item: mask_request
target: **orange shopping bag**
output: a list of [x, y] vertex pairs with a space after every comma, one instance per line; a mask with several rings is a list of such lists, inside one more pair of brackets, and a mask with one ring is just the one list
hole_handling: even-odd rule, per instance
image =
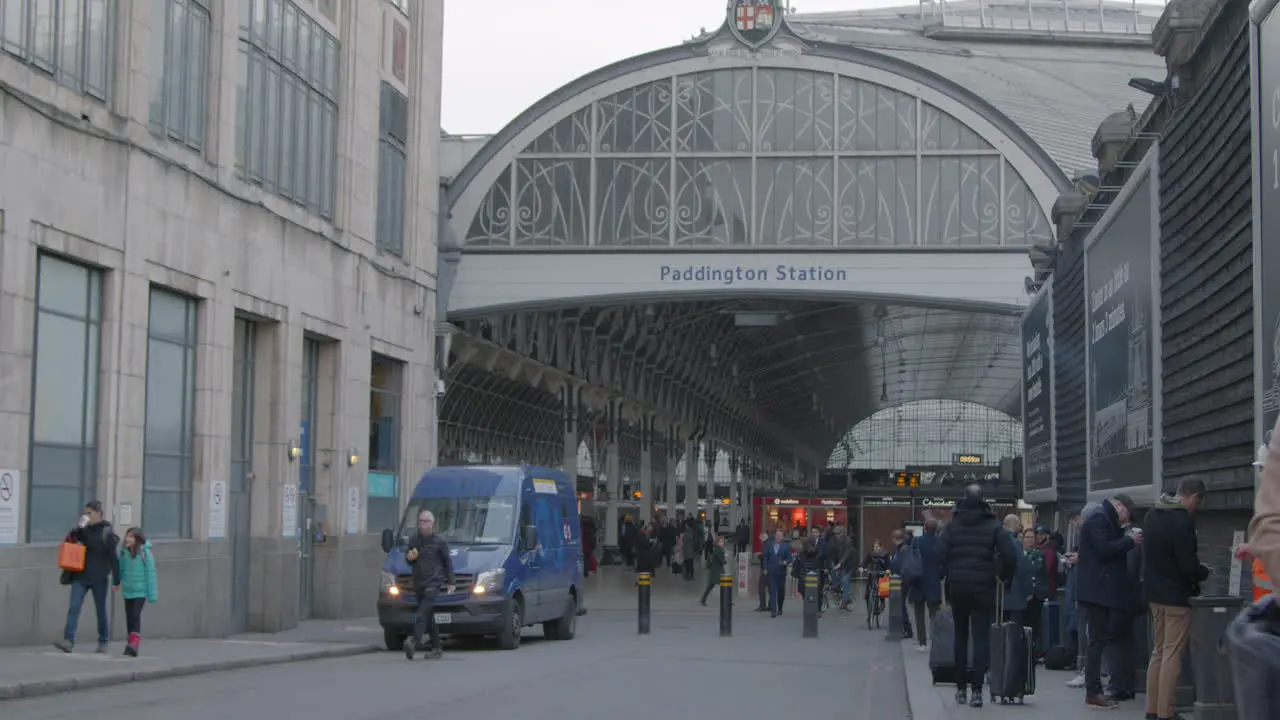
[[878, 583], [878, 595], [882, 598], [888, 598], [890, 594], [890, 580], [888, 576], [883, 576]]
[[68, 541], [61, 544], [58, 557], [58, 567], [63, 570], [74, 573], [82, 572], [85, 568], [86, 548], [82, 544]]

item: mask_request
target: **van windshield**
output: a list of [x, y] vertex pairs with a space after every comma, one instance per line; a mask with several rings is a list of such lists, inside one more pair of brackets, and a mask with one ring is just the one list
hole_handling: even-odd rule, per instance
[[428, 510], [435, 516], [435, 531], [453, 545], [508, 544], [513, 541], [516, 512], [516, 497], [470, 497], [424, 498], [414, 497], [407, 504], [398, 539], [399, 545], [405, 545], [417, 529], [417, 518], [421, 511]]

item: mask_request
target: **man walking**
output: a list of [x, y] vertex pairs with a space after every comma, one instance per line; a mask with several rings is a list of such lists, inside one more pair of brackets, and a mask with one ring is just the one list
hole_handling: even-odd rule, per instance
[[1179, 482], [1175, 495], [1162, 495], [1153, 509], [1147, 512], [1143, 523], [1145, 539], [1142, 549], [1142, 583], [1152, 616], [1154, 634], [1147, 676], [1146, 717], [1167, 720], [1177, 718], [1174, 708], [1176, 687], [1180, 675], [1182, 654], [1187, 643], [1191, 615], [1190, 598], [1199, 594], [1199, 584], [1209, 578], [1209, 569], [1199, 561], [1194, 514], [1206, 495], [1206, 486], [1200, 479], [1191, 477]]
[[424, 631], [429, 630], [432, 645], [427, 657], [438, 658], [442, 653], [442, 646], [439, 630], [434, 620], [434, 604], [442, 588], [447, 595], [455, 591], [455, 579], [448, 543], [434, 531], [435, 519], [431, 511], [423, 510], [418, 515], [418, 533], [409, 541], [406, 560], [412, 568], [414, 590], [417, 598], [413, 636], [405, 641], [403, 648], [407, 659], [413, 660], [417, 649], [422, 647]]
[[[1015, 572], [1016, 549], [1012, 539], [984, 499], [979, 484], [968, 485], [954, 509], [952, 522], [948, 523], [937, 542], [937, 553], [942, 578], [946, 581], [946, 593], [952, 608], [955, 625], [954, 665], [958, 674], [956, 702], [982, 708], [983, 679], [988, 669], [990, 657], [989, 636], [998, 582], [1010, 580]], [[969, 644], [972, 636], [973, 662], [969, 662]], [[967, 693], [966, 683], [973, 692]]]
[[720, 576], [725, 573], [726, 562], [725, 539], [724, 535], [717, 535], [710, 557], [706, 585], [700, 601], [703, 606], [707, 605], [707, 598], [714, 589], [719, 586]]
[[55, 647], [65, 653], [72, 653], [83, 602], [87, 595], [92, 595], [96, 613], [98, 636], [97, 653], [105, 653], [109, 638], [109, 627], [107, 601], [109, 583], [113, 579], [117, 590], [120, 584], [118, 548], [119, 540], [110, 523], [104, 520], [102, 501], [92, 500], [87, 503], [76, 527], [67, 535], [67, 541], [79, 543], [85, 547], [84, 570], [70, 574], [70, 601], [62, 640], [54, 643]]
[[787, 574], [787, 569], [793, 559], [789, 541], [785, 539], [784, 530], [780, 528], [775, 531], [775, 537], [763, 548], [763, 559], [764, 573], [768, 583], [771, 617], [776, 617], [782, 613]]
[[938, 530], [939, 522], [934, 518], [930, 517], [925, 520], [923, 534], [914, 539], [914, 544], [920, 559], [920, 576], [911, 583], [907, 591], [913, 605], [918, 645], [921, 651], [928, 651], [928, 630], [941, 604], [941, 586], [939, 562], [937, 554]]
[[[1118, 705], [1117, 701], [1104, 695], [1101, 677], [1101, 667], [1105, 649], [1118, 640], [1127, 623], [1132, 606], [1126, 554], [1143, 541], [1141, 531], [1126, 533], [1122, 528], [1133, 517], [1134, 503], [1127, 495], [1116, 495], [1103, 502], [1099, 510], [1087, 516], [1082, 527], [1079, 555], [1077, 599], [1085, 614], [1088, 645], [1085, 658], [1086, 705], [1092, 708], [1110, 709]], [[1133, 659], [1117, 653], [1116, 661], [1125, 666], [1112, 668], [1112, 672], [1124, 675]]]

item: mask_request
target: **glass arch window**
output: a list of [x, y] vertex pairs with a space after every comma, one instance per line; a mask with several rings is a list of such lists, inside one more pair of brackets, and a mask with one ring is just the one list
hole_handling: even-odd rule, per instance
[[466, 244], [473, 247], [656, 246], [984, 246], [1051, 243], [1052, 227], [1024, 180], [998, 150], [946, 111], [898, 90], [844, 75], [782, 68], [737, 68], [680, 75], [626, 89], [572, 112], [528, 145], [489, 189], [469, 227]]
[[1022, 423], [1009, 415], [979, 404], [955, 400], [924, 400], [883, 409], [860, 422], [837, 444], [827, 464], [829, 468], [870, 469], [899, 469], [911, 465], [951, 464], [956, 454], [980, 454], [992, 465], [1000, 459], [1018, 457], [1022, 453], [1023, 437]]

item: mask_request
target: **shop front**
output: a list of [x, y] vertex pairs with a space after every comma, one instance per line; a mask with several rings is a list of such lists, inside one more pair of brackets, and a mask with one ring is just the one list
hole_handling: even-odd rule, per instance
[[[920, 532], [925, 522], [931, 518], [942, 524], [951, 521], [955, 498], [896, 496], [868, 496], [850, 497], [848, 509], [854, 531], [853, 535], [861, 556], [869, 552], [876, 541], [889, 548], [893, 531], [904, 527], [912, 532]], [[1002, 500], [997, 499], [992, 502], [993, 509], [999, 518], [1017, 511], [1016, 499]]]
[[752, 514], [753, 547], [755, 552], [763, 550], [759, 537], [761, 532], [772, 532], [781, 528], [788, 538], [799, 538], [813, 526], [824, 530], [837, 525], [849, 526], [849, 515], [848, 500], [844, 498], [755, 497], [753, 501]]

